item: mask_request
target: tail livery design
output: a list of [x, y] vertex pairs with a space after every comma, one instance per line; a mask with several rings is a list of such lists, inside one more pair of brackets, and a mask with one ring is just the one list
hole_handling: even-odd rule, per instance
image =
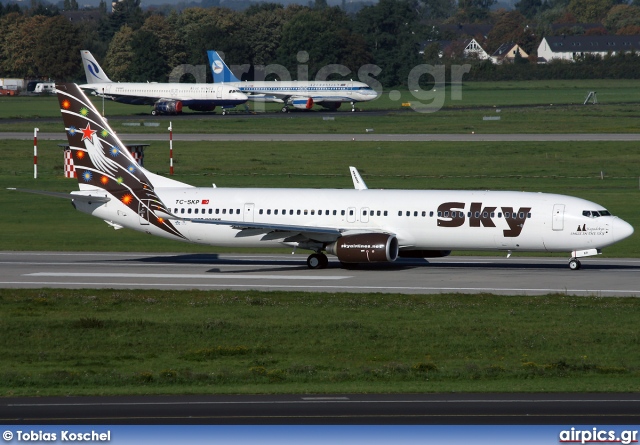
[[231, 82], [241, 82], [231, 71], [216, 51], [211, 50], [207, 52], [211, 66], [213, 75], [214, 83]]
[[82, 60], [85, 72], [86, 78], [88, 84], [95, 83], [107, 83], [112, 82], [89, 51], [83, 50], [82, 49], [81, 54]]
[[59, 103], [81, 191], [89, 191], [104, 190], [123, 205], [138, 215], [149, 224], [180, 238], [185, 238], [165, 217], [171, 213], [156, 194], [145, 169], [139, 166], [133, 157], [76, 84], [56, 84]]

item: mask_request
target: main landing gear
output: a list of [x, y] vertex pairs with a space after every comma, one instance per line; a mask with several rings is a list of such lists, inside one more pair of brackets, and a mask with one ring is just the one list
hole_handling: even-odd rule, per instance
[[351, 111], [354, 112], [356, 111], [355, 106], [355, 102], [351, 102], [351, 107], [352, 107]]
[[307, 259], [307, 264], [310, 269], [322, 269], [328, 267], [328, 259], [326, 255], [322, 253], [315, 253], [310, 255]]
[[571, 258], [569, 262], [569, 268], [572, 270], [579, 270], [581, 267], [581, 263], [578, 259], [574, 258]]
[[289, 109], [286, 105], [282, 107], [281, 110], [282, 113], [288, 113], [289, 111]]

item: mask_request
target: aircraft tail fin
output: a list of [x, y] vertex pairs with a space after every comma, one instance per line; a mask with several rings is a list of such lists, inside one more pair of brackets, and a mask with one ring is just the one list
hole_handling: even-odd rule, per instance
[[93, 56], [90, 51], [86, 50], [82, 50], [80, 51], [85, 72], [86, 78], [88, 84], [95, 83], [107, 83], [112, 82], [100, 66]]
[[212, 69], [214, 83], [231, 82], [241, 82], [231, 71], [225, 63], [217, 52], [213, 50], [207, 51], [210, 65]]
[[[164, 218], [172, 214], [158, 196], [151, 181], [160, 178], [141, 167], [79, 87], [72, 83], [56, 84], [56, 91], [80, 188], [84, 191], [105, 191], [150, 223], [180, 236], [173, 226]], [[179, 182], [164, 178], [169, 183], [163, 183], [162, 186], [181, 186]]]

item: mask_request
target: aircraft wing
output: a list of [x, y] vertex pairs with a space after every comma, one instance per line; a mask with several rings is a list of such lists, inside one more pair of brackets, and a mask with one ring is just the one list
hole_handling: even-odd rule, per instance
[[369, 228], [364, 230], [349, 228], [343, 228], [278, 224], [237, 221], [231, 221], [204, 219], [183, 218], [173, 215], [168, 214], [164, 215], [156, 213], [160, 216], [170, 219], [175, 219], [200, 224], [206, 224], [227, 226], [240, 231], [236, 237], [253, 236], [261, 234], [265, 235], [264, 239], [285, 239], [285, 241], [304, 241], [309, 240], [323, 242], [331, 242], [343, 236], [362, 233], [390, 233], [386, 231]]

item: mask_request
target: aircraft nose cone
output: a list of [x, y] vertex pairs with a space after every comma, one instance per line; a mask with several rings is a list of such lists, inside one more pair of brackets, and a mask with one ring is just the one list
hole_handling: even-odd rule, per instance
[[634, 233], [634, 228], [628, 223], [620, 218], [616, 218], [613, 222], [612, 227], [612, 233], [614, 241], [615, 242], [622, 240], [630, 236]]

